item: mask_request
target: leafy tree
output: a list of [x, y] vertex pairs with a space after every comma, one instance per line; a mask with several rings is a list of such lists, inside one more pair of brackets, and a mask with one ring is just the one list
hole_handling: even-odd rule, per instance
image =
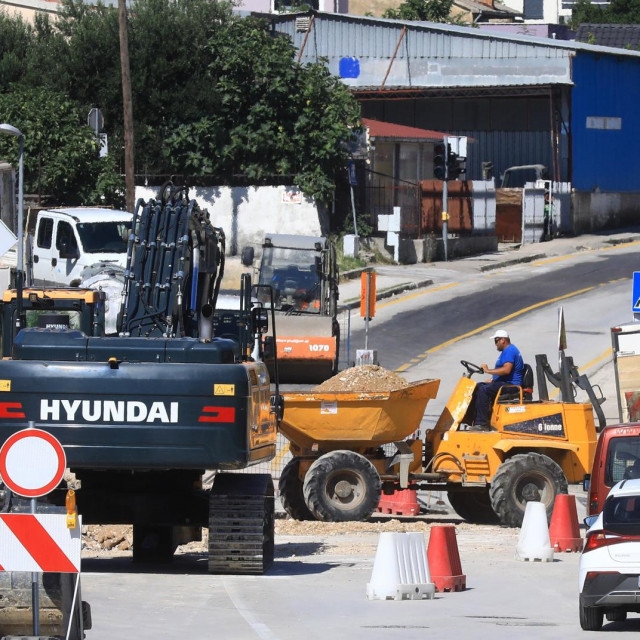
[[[193, 179], [221, 184], [250, 181], [256, 184], [296, 181], [307, 195], [329, 200], [337, 174], [344, 170], [346, 157], [345, 142], [359, 123], [359, 107], [347, 88], [320, 64], [304, 66], [295, 61], [296, 50], [289, 38], [274, 35], [264, 21], [233, 15], [230, 3], [207, 0], [135, 0], [129, 14], [129, 41], [134, 117], [137, 173], [152, 174], [185, 174]], [[0, 41], [0, 93], [15, 87], [44, 89], [66, 96], [84, 116], [92, 106], [102, 108], [112, 153], [120, 154], [122, 138], [122, 101], [117, 10], [111, 7], [87, 5], [81, 0], [65, 0], [58, 20], [39, 19], [31, 28], [14, 22], [12, 30], [0, 20], [0, 37], [7, 26], [17, 54], [11, 58]], [[42, 154], [43, 167], [49, 159]]]
[[[46, 89], [16, 88], [12, 91], [0, 94], [0, 111], [4, 120], [17, 127], [24, 135], [24, 187], [26, 192], [51, 195], [56, 201], [71, 204], [123, 204], [123, 186], [112, 160], [101, 160], [98, 156], [98, 147], [92, 131], [83, 122], [86, 116], [75, 103], [63, 94]], [[15, 138], [0, 135], [0, 155], [17, 167], [18, 163], [18, 146]]]
[[0, 86], [4, 87], [21, 78], [24, 72], [24, 60], [33, 42], [33, 36], [31, 28], [19, 18], [10, 18], [5, 12], [0, 12]]
[[397, 7], [397, 9], [389, 8], [384, 12], [382, 17], [386, 18], [416, 21], [425, 21], [441, 23], [459, 23], [458, 18], [452, 18], [450, 14], [453, 3], [453, 0], [406, 0]]
[[640, 23], [640, 0], [612, 0], [610, 4], [606, 6], [593, 5], [589, 0], [578, 0], [572, 10], [571, 27], [575, 29], [582, 23], [605, 24], [636, 24]]
[[345, 164], [344, 141], [350, 137], [352, 128], [359, 124], [359, 107], [345, 86], [321, 64], [303, 66], [294, 62], [294, 47], [288, 39], [280, 37], [273, 38], [263, 21], [251, 19], [231, 20], [227, 28], [210, 40], [211, 62], [208, 71], [208, 88], [220, 100], [215, 111], [192, 122], [183, 124], [167, 140], [165, 155], [193, 175], [204, 175], [210, 172], [230, 182], [235, 174], [243, 174], [256, 183], [275, 175], [292, 177], [305, 193], [326, 200], [331, 197], [336, 176]]

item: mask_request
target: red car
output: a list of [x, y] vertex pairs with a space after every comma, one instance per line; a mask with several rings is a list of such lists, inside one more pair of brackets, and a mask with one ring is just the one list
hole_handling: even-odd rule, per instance
[[612, 487], [621, 480], [640, 478], [640, 422], [606, 426], [601, 432], [598, 439], [591, 475], [585, 478], [585, 490], [588, 486], [589, 495], [587, 510], [588, 515], [597, 515], [601, 510], [604, 502]]

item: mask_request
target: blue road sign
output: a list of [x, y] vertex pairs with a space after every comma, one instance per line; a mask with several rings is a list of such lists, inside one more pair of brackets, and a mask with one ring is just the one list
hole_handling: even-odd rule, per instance
[[348, 166], [349, 184], [352, 186], [357, 186], [357, 181], [356, 166], [354, 161], [348, 161]]
[[640, 272], [633, 272], [633, 296], [632, 309], [633, 313], [640, 313]]

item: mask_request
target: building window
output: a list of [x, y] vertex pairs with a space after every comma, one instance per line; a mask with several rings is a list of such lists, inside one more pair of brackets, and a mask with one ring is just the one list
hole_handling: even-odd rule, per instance
[[524, 0], [523, 7], [523, 14], [524, 20], [542, 20], [544, 17], [543, 0]]

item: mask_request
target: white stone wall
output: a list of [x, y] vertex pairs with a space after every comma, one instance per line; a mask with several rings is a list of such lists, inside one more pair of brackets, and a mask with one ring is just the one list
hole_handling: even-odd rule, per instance
[[[305, 197], [297, 187], [285, 186], [268, 187], [198, 187], [189, 189], [189, 197], [195, 199], [201, 208], [209, 210], [213, 225], [223, 228], [226, 238], [227, 255], [238, 255], [244, 246], [253, 245], [256, 249], [256, 256], [260, 255], [260, 249], [265, 233], [286, 233], [300, 235], [325, 235], [329, 230], [328, 213], [313, 200]], [[136, 198], [148, 199], [157, 197], [159, 186], [144, 187], [138, 186], [136, 190]]]

